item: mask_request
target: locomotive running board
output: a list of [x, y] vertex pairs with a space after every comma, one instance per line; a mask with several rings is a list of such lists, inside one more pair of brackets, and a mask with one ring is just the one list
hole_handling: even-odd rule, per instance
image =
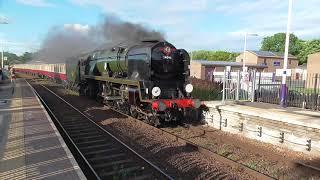
[[130, 80], [126, 79], [118, 78], [114, 78], [106, 76], [96, 76], [88, 75], [84, 75], [84, 78], [88, 79], [92, 79], [102, 81], [110, 82], [114, 83], [123, 84], [134, 86], [139, 86], [139, 81]]

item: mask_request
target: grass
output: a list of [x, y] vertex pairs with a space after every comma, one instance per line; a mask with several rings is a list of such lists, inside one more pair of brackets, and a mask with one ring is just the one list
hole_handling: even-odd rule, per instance
[[[289, 91], [293, 91], [299, 93], [310, 94], [314, 94], [315, 91], [314, 88], [289, 88]], [[319, 94], [320, 93], [320, 89], [316, 89], [316, 93]]]
[[208, 89], [194, 88], [194, 91], [192, 93], [192, 97], [198, 99], [206, 101], [213, 100], [221, 100], [222, 96], [221, 92], [215, 89]]
[[218, 154], [223, 156], [226, 157], [231, 156], [229, 155], [233, 154], [233, 152], [230, 146], [230, 145], [223, 144], [225, 145], [221, 145], [223, 146], [217, 150], [217, 152]]
[[222, 85], [218, 83], [205, 80], [198, 79], [194, 78], [190, 78], [191, 85], [192, 83], [194, 87], [194, 89], [192, 93], [192, 97], [195, 98], [206, 101], [211, 100], [221, 100], [222, 96], [221, 89], [222, 91]]
[[246, 167], [247, 166], [252, 169], [257, 170], [258, 164], [257, 162], [250, 160], [250, 161], [246, 163]]

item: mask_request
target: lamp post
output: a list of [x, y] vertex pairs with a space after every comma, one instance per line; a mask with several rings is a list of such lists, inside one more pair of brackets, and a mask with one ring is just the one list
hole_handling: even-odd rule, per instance
[[[4, 57], [3, 56], [4, 52], [2, 51], [4, 51], [3, 40], [1, 43], [1, 67], [3, 70], [4, 66]], [[9, 24], [7, 20], [3, 18], [1, 19], [0, 20], [0, 24]]]
[[1, 69], [5, 68], [4, 67], [4, 51], [3, 40], [1, 43]]
[[288, 54], [289, 50], [290, 36], [290, 30], [291, 20], [292, 8], [293, 0], [289, 0], [288, 13], [287, 29], [286, 36], [285, 46], [284, 61], [282, 76], [281, 94], [280, 103], [281, 107], [286, 107], [287, 89], [286, 82], [287, 72]]
[[243, 59], [243, 73], [247, 72], [246, 71], [245, 63], [246, 59], [246, 53], [247, 39], [248, 36], [258, 36], [258, 34], [248, 33], [246, 33], [244, 39], [244, 44]]

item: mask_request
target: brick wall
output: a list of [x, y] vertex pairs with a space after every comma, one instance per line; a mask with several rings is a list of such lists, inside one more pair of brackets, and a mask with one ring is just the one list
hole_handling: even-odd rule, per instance
[[[258, 59], [256, 55], [252, 53], [247, 51], [246, 54], [246, 59], [245, 63], [248, 64], [257, 64], [257, 59]], [[243, 53], [241, 54], [237, 57], [236, 58], [236, 62], [244, 62], [242, 61], [243, 59]]]
[[[239, 135], [269, 143], [279, 146], [291, 149], [296, 151], [300, 151], [309, 154], [320, 155], [320, 129], [316, 128], [312, 128], [300, 125], [292, 124], [288, 123], [246, 114], [233, 111], [228, 108], [218, 106], [210, 108], [209, 112], [205, 113], [205, 119], [209, 126]], [[311, 151], [308, 151], [307, 140], [311, 140]], [[284, 134], [284, 141], [285, 142], [281, 143], [281, 136], [280, 132]], [[260, 138], [260, 132], [262, 133]]]

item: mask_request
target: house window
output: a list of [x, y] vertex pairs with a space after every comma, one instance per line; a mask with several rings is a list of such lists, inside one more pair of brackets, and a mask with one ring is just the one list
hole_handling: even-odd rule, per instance
[[292, 62], [291, 58], [290, 60], [289, 58], [289, 64], [293, 63]]
[[280, 66], [280, 61], [274, 61], [273, 64], [273, 66], [277, 67]]
[[267, 65], [267, 59], [265, 58], [263, 62], [264, 65]]

